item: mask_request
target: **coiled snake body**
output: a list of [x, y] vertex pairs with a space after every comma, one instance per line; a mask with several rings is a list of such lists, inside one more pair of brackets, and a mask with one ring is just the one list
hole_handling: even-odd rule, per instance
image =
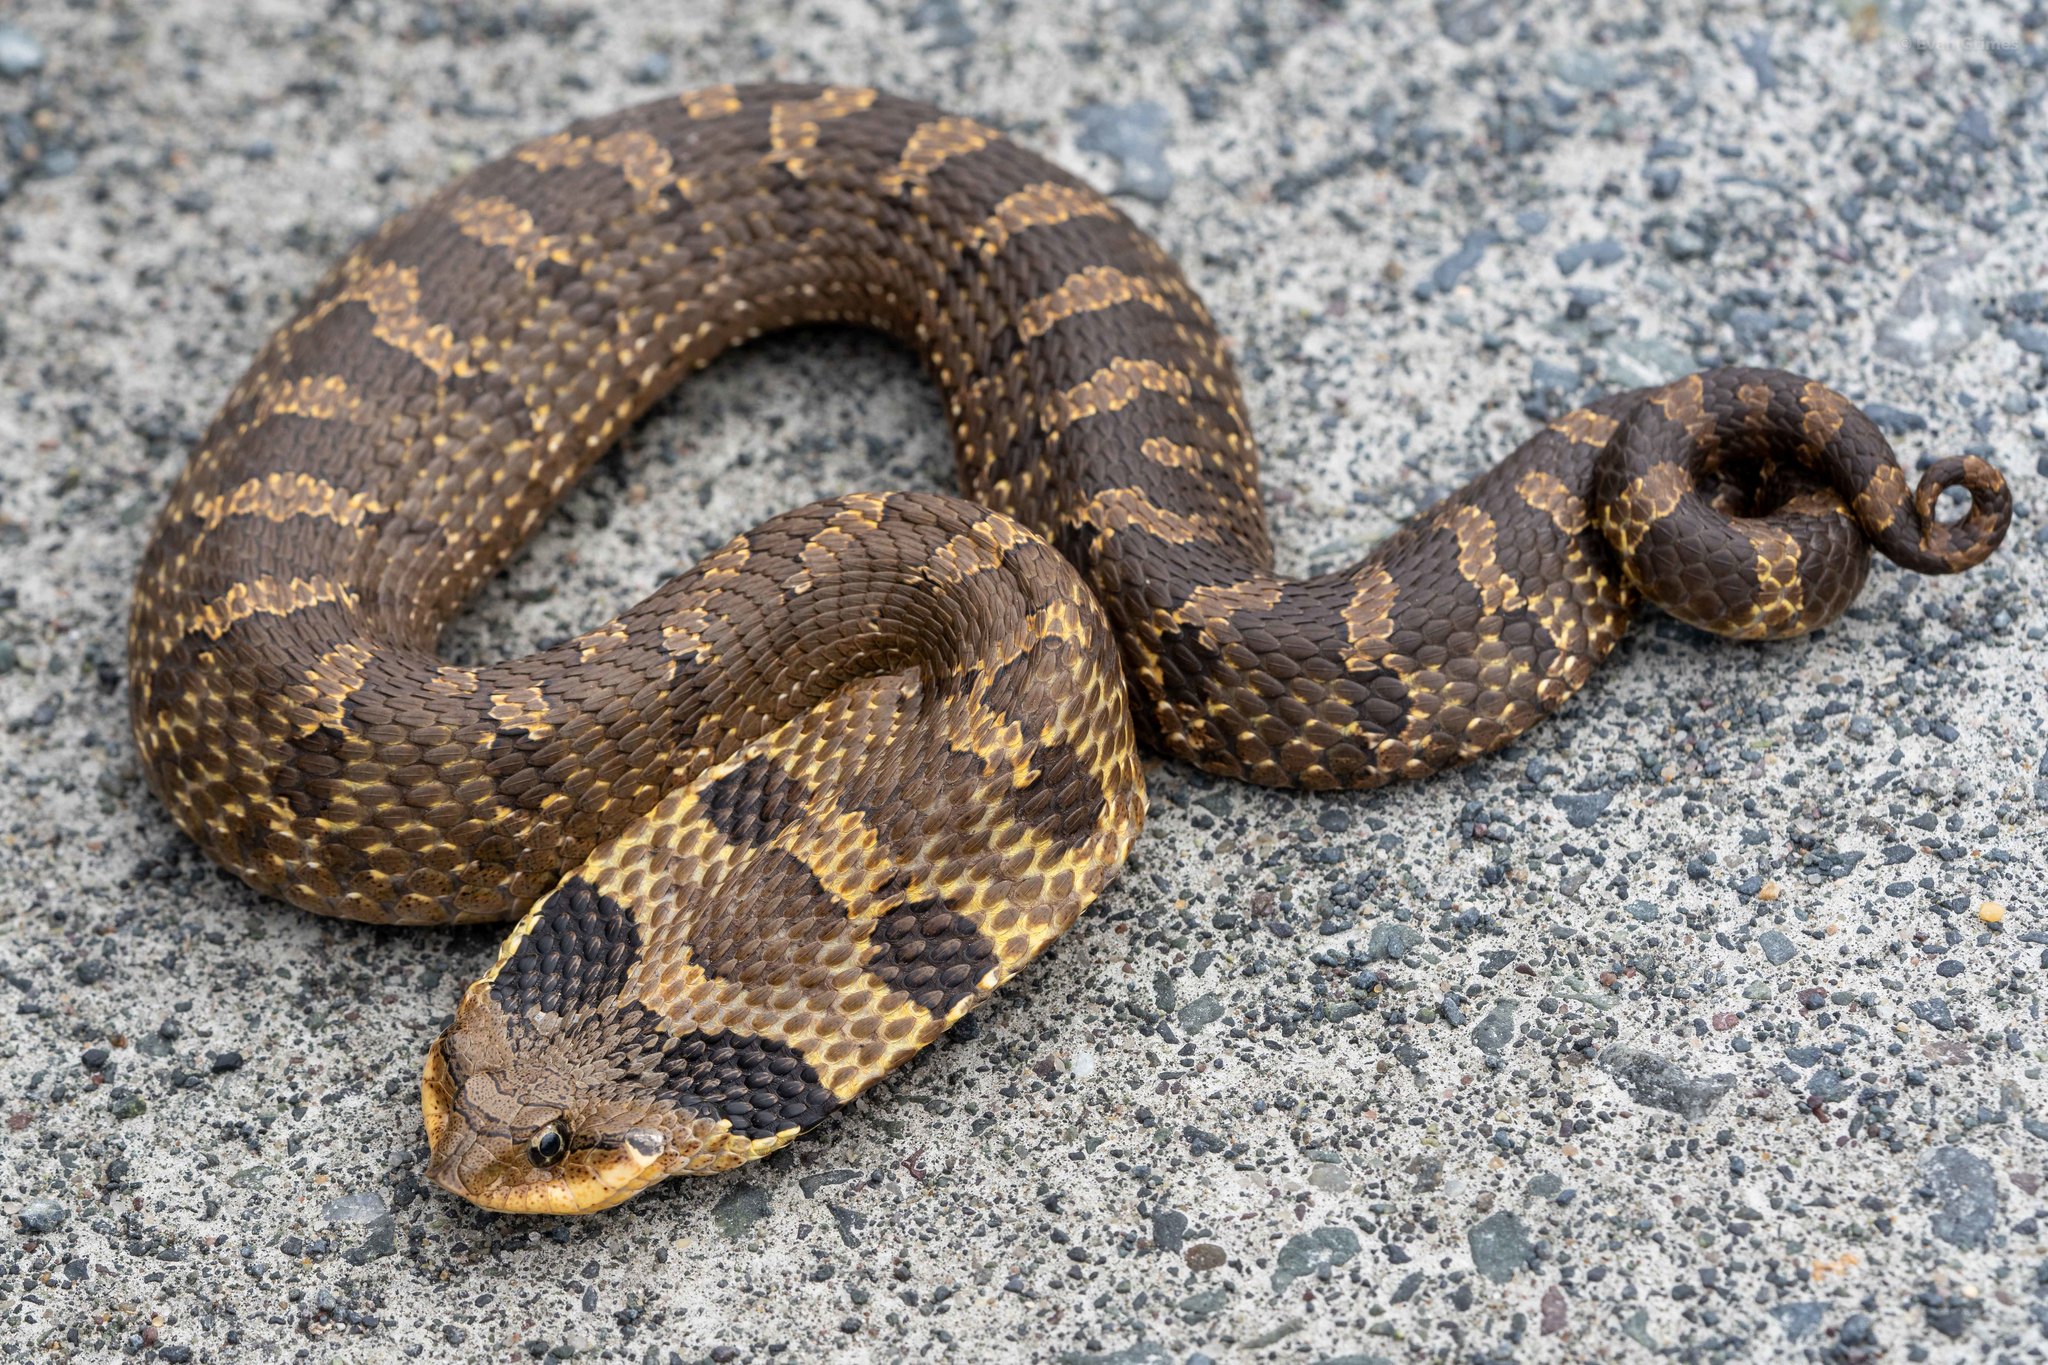
[[[1975, 458], [1936, 463], [1914, 493], [1871, 423], [1822, 386], [1776, 371], [1722, 370], [1574, 410], [1345, 571], [1301, 582], [1275, 577], [1256, 488], [1255, 449], [1222, 340], [1174, 263], [1100, 195], [981, 124], [860, 88], [713, 88], [581, 123], [470, 173], [354, 250], [262, 350], [182, 474], [140, 568], [129, 647], [133, 727], [150, 781], [188, 835], [256, 888], [320, 913], [410, 924], [524, 918], [432, 1051], [422, 1085], [436, 1180], [486, 1207], [544, 1212], [601, 1208], [670, 1173], [724, 1168], [781, 1146], [906, 1059], [1041, 951], [1117, 873], [1144, 815], [1135, 734], [1202, 768], [1276, 786], [1360, 787], [1428, 773], [1499, 747], [1565, 701], [1616, 643], [1639, 593], [1697, 625], [1744, 637], [1795, 635], [1834, 618], [1861, 586], [1869, 546], [1927, 573], [1967, 569], [1999, 543], [2010, 509], [1997, 471]], [[610, 623], [532, 657], [471, 669], [440, 661], [436, 635], [475, 588], [503, 565], [576, 477], [684, 373], [764, 330], [824, 319], [876, 325], [916, 348], [943, 389], [968, 497], [890, 493], [844, 496], [771, 519]], [[1972, 494], [1959, 523], [1936, 521], [1935, 498], [1953, 484]]]

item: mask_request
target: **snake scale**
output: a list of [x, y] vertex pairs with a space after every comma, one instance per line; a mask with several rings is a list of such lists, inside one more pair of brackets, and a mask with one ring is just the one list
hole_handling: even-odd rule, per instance
[[[129, 642], [132, 725], [151, 786], [203, 850], [259, 890], [320, 913], [390, 923], [520, 922], [430, 1054], [422, 1085], [434, 1180], [484, 1207], [587, 1212], [672, 1174], [724, 1169], [777, 1148], [899, 1065], [1042, 951], [1115, 876], [1144, 819], [1137, 740], [1208, 770], [1275, 786], [1352, 789], [1429, 773], [1500, 747], [1565, 702], [1616, 643], [1640, 597], [1702, 627], [1745, 638], [1794, 636], [1835, 618], [1862, 585], [1870, 547], [1924, 573], [1968, 569], [1998, 546], [2011, 510], [1999, 473], [1976, 457], [1935, 462], [1914, 492], [1871, 421], [1831, 390], [1779, 371], [1723, 369], [1573, 410], [1346, 570], [1298, 582], [1275, 575], [1257, 489], [1254, 443], [1223, 340], [1173, 261], [1101, 195], [980, 123], [866, 89], [784, 85], [701, 90], [580, 123], [471, 172], [357, 246], [262, 349], [181, 474], [140, 567]], [[914, 493], [853, 494], [784, 514], [743, 535], [611, 622], [530, 657], [470, 669], [435, 655], [441, 627], [516, 551], [576, 477], [685, 373], [768, 329], [828, 320], [880, 327], [917, 351], [944, 392], [965, 500]], [[1937, 497], [1954, 485], [1971, 494], [1960, 520], [1937, 519]]]

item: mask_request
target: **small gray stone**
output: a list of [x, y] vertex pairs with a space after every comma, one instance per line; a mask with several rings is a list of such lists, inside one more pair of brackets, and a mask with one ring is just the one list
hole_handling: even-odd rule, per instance
[[328, 1224], [371, 1224], [387, 1216], [388, 1208], [383, 1198], [374, 1191], [363, 1191], [345, 1195], [326, 1201], [321, 1208], [321, 1219]]
[[1296, 1279], [1313, 1274], [1323, 1265], [1342, 1266], [1358, 1254], [1360, 1243], [1356, 1233], [1347, 1227], [1332, 1225], [1290, 1237], [1276, 1258], [1276, 1267], [1271, 1276], [1272, 1288], [1282, 1291]]
[[0, 78], [15, 80], [36, 73], [43, 68], [46, 58], [44, 47], [32, 34], [17, 25], [0, 23]]
[[1613, 90], [1619, 82], [1619, 76], [1613, 63], [1597, 52], [1586, 49], [1573, 49], [1559, 54], [1551, 63], [1553, 74], [1565, 84], [1593, 92], [1605, 92]]
[[1616, 1045], [1601, 1052], [1598, 1062], [1635, 1101], [1698, 1121], [1710, 1112], [1735, 1083], [1732, 1072], [1706, 1077], [1695, 1077], [1662, 1055], [1645, 1050]]
[[1176, 1007], [1176, 985], [1170, 973], [1163, 971], [1154, 972], [1153, 984], [1155, 1005], [1162, 1013], [1172, 1013]]
[[1849, 1087], [1839, 1071], [1832, 1068], [1822, 1067], [1814, 1070], [1804, 1084], [1808, 1095], [1824, 1103], [1834, 1103], [1845, 1099], [1850, 1092]]
[[1679, 225], [1671, 229], [1665, 239], [1665, 252], [1674, 262], [1705, 258], [1709, 253], [1709, 243], [1699, 232], [1685, 225]]
[[1622, 337], [1618, 335], [1603, 347], [1608, 363], [1603, 367], [1606, 377], [1618, 385], [1633, 388], [1660, 385], [1687, 374], [1695, 368], [1691, 356], [1677, 347], [1653, 338]]
[[1412, 926], [1393, 922], [1374, 923], [1368, 938], [1367, 955], [1373, 961], [1399, 961], [1406, 957], [1422, 940], [1422, 933]]
[[1729, 324], [1738, 345], [1753, 352], [1765, 345], [1771, 333], [1779, 324], [1778, 318], [1770, 310], [1744, 306], [1733, 309], [1729, 316]]
[[1566, 815], [1569, 824], [1576, 829], [1590, 829], [1607, 809], [1613, 798], [1613, 791], [1603, 792], [1560, 794], [1552, 796], [1552, 804]]
[[1122, 174], [1114, 192], [1132, 194], [1158, 204], [1165, 201], [1174, 186], [1174, 176], [1164, 157], [1171, 138], [1171, 121], [1164, 107], [1155, 101], [1145, 100], [1126, 105], [1095, 104], [1084, 107], [1073, 116], [1083, 127], [1076, 144], [1082, 149], [1106, 154], [1117, 160]]
[[1572, 244], [1555, 253], [1554, 261], [1561, 273], [1569, 277], [1582, 265], [1604, 266], [1615, 264], [1626, 258], [1626, 250], [1617, 239], [1610, 237]]
[[730, 1188], [713, 1207], [712, 1216], [722, 1234], [730, 1240], [738, 1240], [746, 1236], [753, 1226], [768, 1214], [770, 1206], [766, 1190], [756, 1186], [741, 1184]]
[[1739, 37], [1733, 40], [1739, 54], [1752, 70], [1759, 92], [1765, 92], [1775, 89], [1778, 83], [1774, 63], [1771, 55], [1772, 33], [1768, 30], [1757, 30], [1743, 38]]
[[906, 20], [906, 28], [911, 31], [928, 31], [932, 35], [927, 45], [928, 49], [963, 48], [971, 46], [978, 35], [964, 14], [959, 0], [921, 0]]
[[662, 52], [652, 52], [645, 55], [633, 69], [630, 78], [635, 84], [652, 85], [665, 83], [670, 79], [672, 68], [671, 58]]
[[68, 1211], [56, 1201], [46, 1198], [28, 1200], [18, 1215], [23, 1231], [36, 1234], [45, 1234], [57, 1231], [68, 1218]]
[[1473, 1035], [1475, 1044], [1487, 1055], [1499, 1055], [1513, 1040], [1515, 1003], [1510, 1000], [1502, 1000], [1494, 1005], [1474, 1026]]
[[1482, 229], [1467, 233], [1458, 249], [1437, 264], [1428, 279], [1418, 285], [1415, 292], [1418, 298], [1427, 298], [1450, 290], [1479, 263], [1487, 249], [1500, 241], [1499, 234], [1490, 229]]
[[1798, 1342], [1819, 1327], [1824, 1317], [1824, 1306], [1816, 1301], [1800, 1301], [1773, 1305], [1770, 1310], [1789, 1340]]
[[1936, 1237], [1959, 1247], [1982, 1247], [1996, 1217], [1998, 1201], [1994, 1171], [1988, 1160], [1962, 1147], [1946, 1146], [1929, 1153], [1921, 1162], [1921, 1172], [1933, 1192], [1930, 1229]]
[[1777, 930], [1768, 930], [1758, 936], [1757, 941], [1765, 956], [1772, 965], [1781, 965], [1798, 955], [1798, 948], [1786, 935]]
[[1884, 434], [1895, 436], [1927, 429], [1929, 424], [1925, 416], [1876, 401], [1868, 401], [1861, 405], [1865, 413]]
[[2028, 324], [2013, 322], [2006, 325], [2002, 330], [2002, 335], [2030, 354], [2048, 356], [2048, 328]]
[[1175, 1016], [1183, 1029], [1192, 1034], [1197, 1032], [1220, 1019], [1224, 1012], [1224, 1007], [1215, 994], [1205, 994], [1181, 1007]]
[[1464, 46], [1470, 46], [1499, 32], [1503, 24], [1498, 0], [1436, 0], [1435, 9], [1440, 28], [1446, 37]]
[[1525, 1224], [1515, 1215], [1503, 1210], [1492, 1214], [1469, 1230], [1468, 1243], [1475, 1267], [1479, 1273], [1495, 1283], [1506, 1283], [1526, 1264], [1533, 1249], [1533, 1243]]
[[1892, 309], [1878, 325], [1875, 346], [1878, 355], [1917, 370], [1944, 364], [1987, 328], [1969, 281], [1970, 262], [1960, 255], [1948, 255], [1929, 262], [1908, 279]]
[[1141, 1340], [1128, 1347], [1105, 1353], [1064, 1352], [1058, 1358], [1062, 1365], [1178, 1365], [1173, 1354], [1157, 1344]]
[[361, 1243], [344, 1253], [344, 1259], [351, 1264], [360, 1266], [395, 1254], [396, 1248], [395, 1223], [387, 1215], [371, 1224], [369, 1234]]
[[1955, 1021], [1946, 1000], [1940, 997], [1910, 1002], [1909, 1008], [1915, 1016], [1939, 1031], [1946, 1032], [1955, 1029]]

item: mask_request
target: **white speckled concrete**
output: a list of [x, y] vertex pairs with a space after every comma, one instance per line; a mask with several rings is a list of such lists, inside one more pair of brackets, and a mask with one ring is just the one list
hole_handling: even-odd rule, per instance
[[[0, 20], [0, 1037], [0, 1358], [215, 1360], [581, 1357], [628, 1360], [1429, 1360], [2038, 1358], [2048, 1324], [2040, 1184], [2048, 1154], [2048, 1034], [2040, 1019], [2048, 845], [2044, 392], [2048, 15], [2015, 3], [1784, 5], [1701, 21], [1694, 5], [1427, 3], [858, 4], [638, 6], [15, 0]], [[461, 169], [577, 115], [694, 84], [773, 77], [877, 83], [993, 121], [1108, 187], [1177, 254], [1240, 349], [1285, 567], [1334, 565], [1509, 448], [1557, 403], [1724, 359], [1772, 360], [1882, 404], [1906, 463], [1978, 446], [2005, 468], [2021, 504], [2005, 551], [1969, 577], [1933, 582], [1881, 566], [1853, 618], [1809, 642], [1746, 648], [1649, 619], [1572, 708], [1505, 755], [1417, 787], [1301, 800], [1156, 768], [1152, 822], [1125, 879], [1044, 962], [878, 1093], [759, 1169], [661, 1190], [600, 1218], [547, 1224], [485, 1215], [424, 1187], [415, 1075], [424, 1046], [496, 940], [325, 924], [256, 898], [202, 864], [137, 781], [119, 678], [129, 574], [184, 451], [266, 333], [354, 235]], [[519, 651], [602, 619], [729, 535], [802, 500], [860, 486], [949, 486], [941, 415], [911, 360], [872, 337], [821, 333], [767, 341], [697, 379], [605, 465], [450, 638], [462, 657]]]

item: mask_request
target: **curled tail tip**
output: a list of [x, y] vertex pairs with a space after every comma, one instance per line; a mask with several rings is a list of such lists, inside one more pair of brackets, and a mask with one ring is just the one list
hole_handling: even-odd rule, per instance
[[[1983, 562], [2000, 546], [2011, 522], [2012, 500], [2008, 485], [1997, 467], [1974, 454], [1940, 459], [1925, 470], [1912, 500], [1919, 536], [1912, 555], [1891, 555], [1906, 567], [1930, 574], [1960, 573]], [[1939, 517], [1939, 500], [1950, 488], [1961, 488], [1970, 495], [1970, 507], [1960, 519], [1944, 522]]]

